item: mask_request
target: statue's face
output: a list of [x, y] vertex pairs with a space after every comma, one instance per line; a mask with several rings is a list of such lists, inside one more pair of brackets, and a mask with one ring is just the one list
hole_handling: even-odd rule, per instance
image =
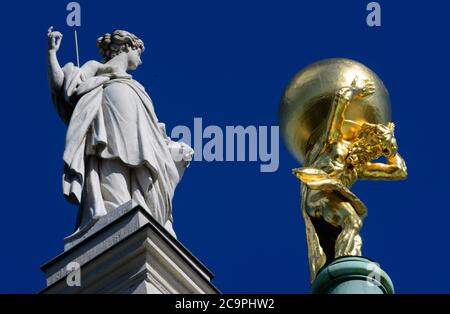
[[397, 152], [397, 145], [396, 140], [394, 134], [394, 127], [391, 123], [386, 126], [381, 124], [377, 124], [377, 129], [376, 133], [377, 141], [382, 152], [382, 155], [386, 157], [392, 156], [396, 154]]
[[142, 64], [142, 61], [140, 57], [141, 51], [140, 49], [133, 49], [128, 52], [127, 51], [128, 61], [128, 69], [126, 70], [136, 70], [138, 66]]
[[394, 136], [388, 136], [384, 143], [383, 144], [383, 155], [386, 157], [392, 156], [397, 154], [397, 144], [396, 140]]

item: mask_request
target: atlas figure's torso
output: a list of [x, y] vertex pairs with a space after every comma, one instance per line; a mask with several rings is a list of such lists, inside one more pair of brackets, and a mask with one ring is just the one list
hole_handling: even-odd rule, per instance
[[330, 175], [331, 177], [340, 182], [347, 187], [351, 187], [351, 186], [358, 178], [358, 172], [356, 168], [351, 164], [346, 161], [349, 151], [350, 141], [341, 140], [334, 145], [327, 145], [323, 148], [322, 153], [317, 156], [314, 161], [304, 166], [316, 168], [324, 171]]

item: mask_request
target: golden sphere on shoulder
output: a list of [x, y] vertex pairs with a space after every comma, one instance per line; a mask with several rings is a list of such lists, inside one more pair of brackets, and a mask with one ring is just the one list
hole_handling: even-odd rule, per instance
[[279, 110], [279, 121], [282, 135], [288, 148], [298, 161], [303, 162], [306, 154], [306, 146], [311, 134], [325, 132], [328, 118], [334, 97], [337, 91], [343, 87], [349, 87], [355, 78], [371, 80], [375, 85], [375, 92], [371, 95], [353, 100], [345, 112], [346, 122], [343, 127], [344, 137], [346, 132], [350, 133], [354, 123], [360, 124], [364, 122], [385, 124], [391, 120], [391, 112], [389, 96], [388, 92], [380, 78], [372, 71], [362, 64], [354, 60], [339, 58], [333, 58], [320, 61], [310, 65], [298, 73], [289, 83], [283, 95]]

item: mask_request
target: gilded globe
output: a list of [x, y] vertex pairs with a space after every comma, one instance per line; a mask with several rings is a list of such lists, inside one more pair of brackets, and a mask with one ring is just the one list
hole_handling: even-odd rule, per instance
[[320, 61], [310, 65], [298, 73], [289, 83], [283, 94], [279, 110], [279, 121], [282, 135], [289, 150], [299, 162], [304, 163], [308, 141], [312, 138], [319, 138], [318, 134], [325, 132], [328, 118], [335, 94], [340, 88], [350, 86], [354, 79], [368, 79], [374, 82], [376, 90], [373, 94], [363, 98], [358, 98], [351, 102], [344, 115], [345, 121], [342, 130], [344, 137], [350, 137], [354, 130], [353, 126], [360, 125], [364, 122], [385, 124], [391, 120], [391, 112], [389, 94], [380, 78], [371, 70], [362, 64], [354, 60], [339, 58], [333, 58]]

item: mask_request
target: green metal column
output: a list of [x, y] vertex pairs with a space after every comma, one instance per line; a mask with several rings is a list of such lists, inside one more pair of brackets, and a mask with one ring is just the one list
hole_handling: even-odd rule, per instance
[[342, 257], [335, 260], [321, 269], [311, 287], [311, 293], [316, 294], [394, 294], [394, 289], [393, 284], [387, 273], [382, 270], [376, 263], [366, 258], [349, 256], [350, 257]]

